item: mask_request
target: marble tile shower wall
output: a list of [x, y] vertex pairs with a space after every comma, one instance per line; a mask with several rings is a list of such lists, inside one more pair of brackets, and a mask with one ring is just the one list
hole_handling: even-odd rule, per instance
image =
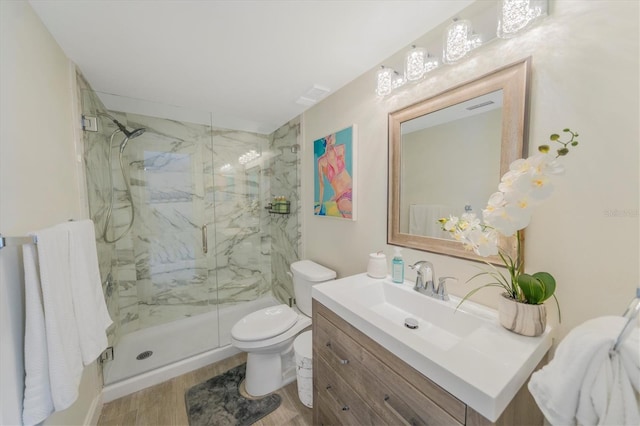
[[[297, 261], [300, 247], [299, 204], [299, 168], [300, 120], [296, 118], [268, 136], [132, 114], [108, 111], [130, 129], [143, 127], [148, 130], [142, 135], [129, 141], [123, 157], [135, 206], [135, 219], [133, 229], [115, 244], [107, 244], [101, 236], [109, 203], [111, 183], [107, 158], [110, 150], [115, 203], [109, 238], [122, 234], [129, 224], [131, 210], [118, 160], [118, 146], [122, 140], [122, 133], [115, 134], [112, 150], [108, 148], [109, 140], [116, 127], [109, 119], [99, 117], [99, 133], [85, 132], [85, 157], [91, 218], [95, 221], [101, 274], [108, 308], [115, 324], [109, 330], [110, 345], [116, 344], [119, 336], [140, 329], [255, 299], [271, 292], [285, 304], [293, 294], [293, 285], [288, 273], [290, 263]], [[78, 73], [82, 112], [91, 116], [107, 110], [85, 79]], [[272, 215], [264, 208], [275, 195], [285, 195], [291, 202], [291, 215]], [[242, 166], [238, 162], [239, 157], [252, 150], [262, 153], [261, 158]], [[208, 225], [208, 255], [202, 251], [202, 227]], [[114, 279], [107, 285], [109, 273]]]
[[274, 154], [269, 170], [272, 194], [276, 196], [283, 195], [291, 202], [291, 215], [272, 215], [270, 224], [271, 246], [272, 284], [274, 296], [285, 303], [294, 296], [292, 280], [288, 273], [290, 269], [290, 264], [298, 260], [301, 246], [300, 208], [300, 177], [301, 157], [299, 148], [301, 144], [300, 119], [296, 118], [274, 132], [270, 137], [270, 151]]
[[[123, 333], [259, 298], [272, 290], [270, 216], [263, 207], [271, 197], [269, 169], [273, 159], [269, 152], [269, 136], [136, 115], [115, 113], [129, 128], [145, 127], [148, 132], [132, 140], [125, 151], [136, 212], [135, 223], [131, 233], [116, 244], [120, 287], [120, 320]], [[114, 215], [117, 234], [126, 229], [130, 216], [127, 199], [118, 196]], [[264, 154], [257, 160], [241, 166], [238, 162], [239, 157], [252, 150]], [[202, 225], [207, 225], [209, 254], [204, 255], [202, 248]], [[124, 194], [124, 181], [115, 169], [117, 194]]]
[[[107, 244], [101, 236], [108, 205], [110, 183], [108, 165], [106, 161], [108, 149], [108, 141], [113, 129], [101, 124], [98, 132], [83, 132], [84, 152], [84, 161], [87, 169], [86, 171], [87, 187], [90, 216], [94, 222], [97, 241], [97, 247], [100, 275], [108, 311], [114, 323], [108, 330], [109, 345], [113, 345], [120, 330], [120, 310], [117, 274], [114, 268], [116, 264], [115, 245]], [[106, 109], [83, 76], [78, 72], [76, 76], [79, 97], [78, 104], [82, 106], [82, 113], [95, 115], [97, 111], [106, 111]]]

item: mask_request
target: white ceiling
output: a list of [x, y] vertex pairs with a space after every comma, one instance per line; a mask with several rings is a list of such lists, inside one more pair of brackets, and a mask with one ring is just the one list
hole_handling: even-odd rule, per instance
[[216, 126], [265, 133], [270, 133], [308, 108], [295, 102], [315, 85], [335, 91], [380, 63], [470, 4], [473, 0], [371, 1], [304, 1], [130, 0], [30, 0], [31, 5], [70, 59], [77, 64], [96, 92], [118, 96], [100, 95], [108, 108], [159, 116], [158, 109], [174, 109], [211, 112]]

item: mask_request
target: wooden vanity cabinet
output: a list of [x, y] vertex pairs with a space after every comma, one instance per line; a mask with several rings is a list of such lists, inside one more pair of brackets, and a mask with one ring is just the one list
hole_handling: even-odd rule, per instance
[[541, 425], [543, 421], [542, 415], [524, 386], [496, 423], [492, 423], [351, 325], [332, 311], [314, 299], [313, 304], [313, 407], [314, 425], [493, 425]]

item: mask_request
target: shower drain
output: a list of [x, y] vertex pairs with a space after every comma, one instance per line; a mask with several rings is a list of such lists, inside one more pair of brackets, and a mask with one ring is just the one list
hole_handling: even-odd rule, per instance
[[151, 355], [152, 357], [153, 352], [149, 350], [147, 350], [137, 355], [136, 359], [139, 360], [143, 360], [149, 358]]

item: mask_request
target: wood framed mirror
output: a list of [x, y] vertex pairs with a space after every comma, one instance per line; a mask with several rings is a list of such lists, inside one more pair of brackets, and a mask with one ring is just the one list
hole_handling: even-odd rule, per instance
[[[466, 211], [473, 211], [480, 219], [490, 195], [497, 190], [501, 177], [508, 169], [511, 162], [522, 157], [527, 145], [528, 99], [528, 84], [530, 69], [530, 57], [522, 61], [497, 70], [432, 97], [389, 114], [388, 244], [479, 261], [503, 264], [498, 256], [480, 257], [441, 231], [437, 218], [451, 215], [459, 216]], [[517, 246], [515, 237], [500, 239], [500, 248], [514, 258]]]

